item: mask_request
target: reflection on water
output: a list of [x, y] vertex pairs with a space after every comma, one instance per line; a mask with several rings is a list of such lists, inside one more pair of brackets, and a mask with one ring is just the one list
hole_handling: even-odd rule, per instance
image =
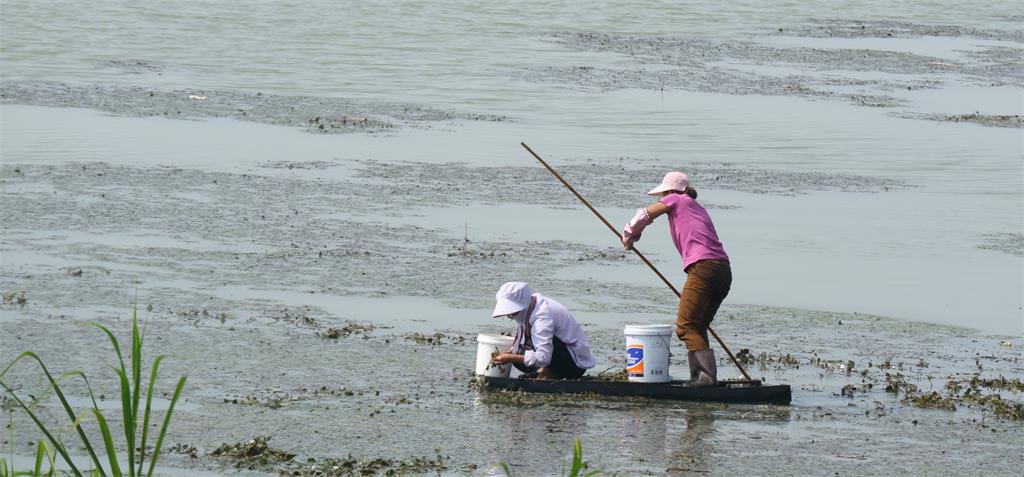
[[704, 471], [711, 469], [713, 447], [711, 440], [715, 434], [715, 413], [707, 407], [694, 407], [686, 410], [685, 417], [674, 423], [674, 428], [681, 424], [681, 432], [677, 433], [673, 432], [668, 438], [667, 461], [670, 469], [681, 471], [687, 470]]
[[623, 415], [621, 432], [617, 433], [620, 437], [620, 443], [625, 455], [632, 460], [638, 460], [654, 458], [661, 458], [665, 444], [667, 416], [662, 413], [653, 413], [637, 407], [626, 412]]
[[580, 438], [584, 452], [584, 460], [594, 469], [620, 468], [624, 465], [638, 473], [654, 474], [688, 472], [709, 472], [722, 466], [715, 459], [722, 454], [722, 444], [735, 434], [762, 436], [791, 422], [790, 406], [739, 405], [566, 395], [515, 394], [515, 405], [497, 400], [509, 398], [509, 394], [484, 391], [477, 395], [474, 418], [481, 428], [493, 429], [483, 446], [500, 457], [519, 473], [553, 472], [570, 461], [574, 438]]
[[[588, 421], [595, 410], [585, 406], [550, 405], [539, 402], [512, 406], [505, 404], [485, 404], [486, 396], [478, 395], [474, 409], [477, 421], [481, 423], [481, 427], [494, 430], [485, 434], [483, 441], [474, 443], [474, 447], [485, 449], [501, 457], [517, 474], [522, 473], [524, 468], [535, 469], [538, 464], [553, 470], [565, 465], [571, 453], [575, 438], [586, 435], [588, 431]], [[529, 470], [525, 475], [530, 474], [536, 470]]]

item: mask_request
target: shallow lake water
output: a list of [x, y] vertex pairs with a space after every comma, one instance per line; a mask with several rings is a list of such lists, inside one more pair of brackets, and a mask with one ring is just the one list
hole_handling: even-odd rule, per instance
[[[779, 5], [645, 2], [585, 8], [570, 2], [479, 4], [473, 2], [209, 3], [33, 2], [14, 0], [0, 7], [0, 364], [33, 349], [56, 371], [85, 370], [108, 410], [116, 409], [113, 358], [100, 332], [80, 325], [96, 320], [127, 336], [132, 299], [137, 297], [150, 353], [168, 354], [158, 387], [168, 393], [174, 377], [190, 377], [165, 446], [164, 475], [317, 475], [312, 466], [386, 459], [374, 470], [499, 476], [498, 462], [507, 462], [516, 476], [562, 474], [577, 437], [592, 468], [621, 475], [710, 474], [888, 475], [893, 473], [1017, 475], [1021, 466], [1024, 326], [1023, 9], [1004, 2], [790, 2]], [[733, 261], [735, 283], [713, 326], [757, 379], [793, 386], [792, 406], [727, 405], [483, 392], [472, 382], [476, 333], [510, 331], [508, 323], [488, 317], [495, 289], [506, 280], [523, 280], [569, 307], [591, 337], [601, 373], [622, 367], [625, 323], [672, 322], [674, 295], [519, 145], [525, 141], [567, 177], [617, 228], [650, 198], [643, 195], [668, 169], [688, 172]], [[678, 286], [684, 278], [664, 225], [657, 222], [637, 246]], [[260, 463], [220, 456], [216, 449], [260, 437], [290, 458]], [[28, 463], [37, 434], [25, 416], [14, 414], [16, 460]], [[3, 378], [23, 395], [41, 395], [38, 375], [24, 362]], [[52, 396], [38, 408], [51, 422], [62, 422]], [[75, 406], [88, 403], [84, 388], [68, 383]], [[681, 347], [675, 347], [671, 370], [687, 370]], [[740, 373], [718, 352], [722, 378]]]

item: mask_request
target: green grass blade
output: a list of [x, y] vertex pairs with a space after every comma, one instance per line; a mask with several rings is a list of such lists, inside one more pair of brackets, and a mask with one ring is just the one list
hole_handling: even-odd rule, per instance
[[[0, 380], [0, 384], [4, 389], [27, 414], [33, 421], [44, 435], [54, 446], [71, 469], [74, 475], [81, 477], [81, 473], [74, 464], [64, 447], [58, 443], [58, 442], [42, 422], [38, 418], [13, 391], [13, 390]], [[12, 464], [13, 466], [13, 457]]]
[[[133, 304], [132, 358], [133, 386], [131, 399], [132, 405], [132, 444], [129, 450], [129, 474], [133, 477], [137, 476], [134, 464], [135, 456], [135, 449], [134, 440], [137, 429], [139, 405], [140, 403], [141, 371], [142, 341], [138, 326], [136, 309], [136, 305]], [[144, 446], [140, 451], [140, 454], [145, 454]]]
[[504, 461], [499, 461], [498, 465], [502, 470], [503, 471], [505, 476], [508, 477], [512, 477], [511, 469], [510, 468], [508, 463]]
[[[8, 423], [9, 436], [8, 440], [9, 446], [9, 453], [11, 462], [11, 466], [10, 473], [14, 473], [14, 447], [13, 414], [13, 409], [8, 410], [9, 424]], [[5, 474], [7, 474], [6, 462], [0, 465], [0, 470]]]
[[[26, 351], [19, 355], [15, 361], [19, 360], [24, 357], [31, 357], [37, 362], [47, 378], [70, 420], [73, 422], [77, 419], [75, 413], [66, 399], [62, 391], [40, 358], [34, 353], [30, 351]], [[76, 426], [75, 429], [82, 443], [86, 448], [91, 458], [100, 470], [101, 475], [106, 476], [99, 464], [99, 460], [89, 440], [84, 431], [81, 427]], [[13, 390], [8, 392], [13, 395]]]
[[[108, 337], [117, 356], [120, 368], [117, 374], [127, 376], [125, 364], [119, 342], [112, 332], [107, 327], [95, 322], [88, 322], [86, 326], [92, 326], [104, 332]], [[126, 400], [123, 391], [125, 388], [122, 386], [122, 409], [130, 405], [131, 401], [130, 396]], [[125, 425], [126, 435], [130, 423], [134, 422], [133, 420], [125, 419]], [[130, 461], [134, 449], [129, 442], [128, 452]], [[102, 476], [105, 474], [101, 466], [96, 466]], [[98, 412], [98, 408], [94, 409]], [[134, 427], [132, 431], [134, 434]]]
[[107, 328], [100, 324], [95, 322], [90, 322], [85, 324], [88, 326], [92, 326], [97, 328], [104, 332], [108, 337], [112, 344], [119, 361], [120, 367], [123, 372], [126, 369], [125, 366], [119, 343], [115, 336]]
[[179, 380], [173, 396], [171, 400], [157, 439], [155, 445], [148, 472], [146, 477], [152, 477], [158, 458], [160, 454], [163, 441], [170, 422], [174, 407], [180, 396], [186, 382], [187, 377], [183, 376]]
[[122, 473], [118, 461], [118, 459], [110, 430], [108, 425], [102, 413], [96, 410], [93, 410], [99, 426], [104, 442], [109, 463], [110, 463], [110, 470], [113, 477], [122, 477]]
[[137, 313], [137, 299], [133, 306], [132, 343], [132, 357], [131, 355], [133, 385], [132, 404], [132, 412], [133, 422], [137, 422], [138, 409], [140, 400], [141, 370], [142, 341], [138, 326]]
[[[119, 342], [110, 330], [101, 324], [95, 322], [91, 322], [86, 325], [95, 327], [104, 332], [108, 337], [116, 353], [120, 367], [118, 373], [122, 380], [122, 408], [125, 412], [125, 420], [124, 424], [126, 439], [128, 439], [129, 470], [130, 472], [135, 468], [131, 465], [133, 460], [134, 452], [133, 442], [134, 438], [134, 409], [137, 407], [133, 401], [129, 387], [125, 386], [124, 382], [127, 378], [127, 371], [120, 346]], [[132, 363], [134, 376], [135, 360], [138, 353], [135, 352], [135, 330], [133, 324], [132, 352], [133, 350]], [[126, 397], [125, 390], [129, 390]], [[135, 316], [133, 311], [133, 322]]]
[[49, 469], [45, 477], [53, 477], [56, 471], [55, 461], [56, 459], [56, 453], [49, 449], [47, 449], [47, 456]]
[[42, 474], [42, 466], [46, 452], [46, 445], [44, 441], [40, 441], [37, 446], [37, 451], [35, 463], [34, 468], [34, 475], [38, 476]]
[[132, 414], [132, 407], [131, 388], [128, 378], [123, 371], [115, 369], [120, 382], [123, 425], [126, 446], [128, 453], [128, 470], [130, 474], [134, 474], [134, 461], [135, 425], [134, 418]]
[[157, 376], [160, 362], [166, 357], [162, 355], [156, 357], [154, 361], [148, 385], [147, 396], [142, 425], [142, 434], [139, 447], [141, 450], [136, 475], [141, 476], [144, 468], [145, 452], [147, 442], [151, 409], [152, 398], [154, 394], [154, 386]]
[[572, 465], [569, 474], [570, 477], [579, 477], [579, 474], [583, 467], [582, 452], [581, 442], [577, 437], [574, 442], [573, 451], [573, 456]]

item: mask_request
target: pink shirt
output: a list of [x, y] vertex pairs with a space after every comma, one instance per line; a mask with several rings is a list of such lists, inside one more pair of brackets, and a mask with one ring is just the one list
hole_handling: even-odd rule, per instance
[[661, 198], [659, 202], [668, 207], [669, 226], [673, 241], [683, 260], [683, 266], [684, 270], [692, 264], [700, 260], [711, 259], [724, 260], [728, 261], [728, 257], [718, 237], [710, 216], [702, 206], [687, 195], [674, 193]]

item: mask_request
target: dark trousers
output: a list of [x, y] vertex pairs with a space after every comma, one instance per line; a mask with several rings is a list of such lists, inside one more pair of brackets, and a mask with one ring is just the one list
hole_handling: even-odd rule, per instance
[[[557, 378], [564, 379], [580, 378], [586, 370], [578, 367], [569, 352], [567, 346], [561, 341], [556, 336], [553, 340], [553, 349], [551, 362], [545, 368], [554, 374]], [[516, 368], [525, 373], [529, 373], [539, 371], [538, 367], [528, 367], [524, 365], [515, 363]]]
[[688, 351], [709, 350], [708, 329], [721, 304], [728, 294], [731, 286], [732, 277], [730, 263], [725, 260], [701, 260], [690, 265], [687, 270], [688, 275], [681, 294], [676, 322], [676, 334], [686, 345]]

